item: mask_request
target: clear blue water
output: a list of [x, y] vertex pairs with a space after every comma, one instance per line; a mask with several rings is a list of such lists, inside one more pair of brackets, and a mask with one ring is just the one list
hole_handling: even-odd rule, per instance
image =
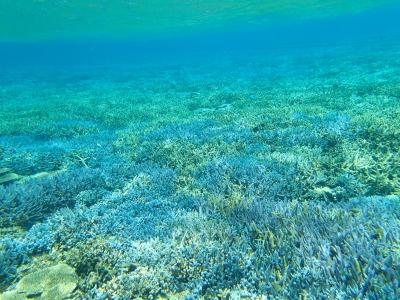
[[400, 286], [400, 7], [396, 1], [308, 2], [283, 1], [279, 7], [268, 2], [203, 1], [202, 5], [174, 2], [54, 2], [26, 0], [18, 4], [7, 1], [1, 3], [0, 40], [0, 299], [398, 299]]

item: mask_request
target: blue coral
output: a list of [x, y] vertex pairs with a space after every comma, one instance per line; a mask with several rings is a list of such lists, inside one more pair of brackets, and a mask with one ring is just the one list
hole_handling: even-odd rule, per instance
[[[277, 298], [294, 298], [306, 291], [311, 295], [322, 295], [327, 298], [340, 297], [395, 298], [399, 259], [395, 246], [399, 236], [399, 197], [359, 197], [365, 190], [365, 184], [352, 173], [332, 168], [329, 162], [340, 162], [340, 145], [354, 134], [348, 116], [331, 113], [319, 116], [297, 114], [281, 128], [269, 128], [268, 124], [243, 127], [226, 126], [216, 121], [198, 121], [171, 125], [137, 133], [137, 144], [118, 146], [114, 143], [117, 135], [110, 131], [95, 130], [91, 123], [75, 122], [59, 123], [66, 129], [57, 136], [53, 133], [39, 137], [1, 138], [0, 145], [5, 148], [2, 159], [26, 175], [39, 171], [51, 171], [47, 177], [29, 179], [0, 187], [0, 225], [4, 227], [17, 225], [25, 227], [26, 231], [20, 238], [5, 237], [1, 240], [0, 259], [0, 276], [6, 288], [18, 277], [17, 268], [31, 257], [58, 249], [61, 258], [79, 269], [84, 281], [81, 287], [86, 294], [98, 299], [115, 296], [112, 291], [115, 284], [124, 298], [141, 297], [150, 299], [162, 295], [187, 291], [187, 298], [230, 296], [258, 297], [267, 294]], [[29, 167], [54, 150], [56, 157], [36, 168]], [[292, 147], [299, 151], [281, 160], [278, 152]], [[322, 156], [310, 159], [295, 155], [303, 151]], [[190, 167], [174, 163], [184, 153]], [[89, 273], [96, 274], [101, 291], [89, 279]], [[195, 152], [202, 147], [207, 150], [211, 149], [212, 155], [201, 158], [209, 152]], [[14, 146], [20, 157], [11, 161]], [[26, 162], [29, 151], [33, 159], [31, 164]], [[125, 128], [120, 134], [134, 134]], [[31, 145], [21, 145], [30, 140]]]
[[70, 206], [74, 204], [74, 198], [79, 192], [100, 186], [105, 186], [101, 170], [81, 168], [73, 170], [39, 179], [32, 179], [23, 184], [17, 183], [5, 186], [0, 186], [0, 210], [2, 214], [1, 222], [2, 226], [19, 225], [29, 227], [38, 221], [43, 220], [46, 216], [62, 207]]
[[17, 267], [28, 260], [28, 258], [25, 245], [22, 241], [9, 238], [4, 238], [0, 240], [0, 291], [9, 285], [17, 276]]

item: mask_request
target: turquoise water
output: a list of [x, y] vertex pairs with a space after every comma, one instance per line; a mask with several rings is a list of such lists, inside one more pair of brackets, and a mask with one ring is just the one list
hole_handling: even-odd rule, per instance
[[3, 1], [0, 5], [0, 239], [0, 299], [385, 299], [398, 299], [400, 291], [400, 42], [400, 5], [394, 1], [301, 1], [282, 1], [279, 5], [264, 1], [211, 1], [181, 3], [177, 1], [54, 2], [25, 0], [18, 3]]

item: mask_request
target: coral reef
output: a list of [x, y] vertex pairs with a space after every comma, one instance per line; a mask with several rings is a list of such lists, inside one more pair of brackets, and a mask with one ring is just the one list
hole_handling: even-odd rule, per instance
[[[108, 69], [66, 70], [58, 74], [44, 69], [40, 83], [24, 73], [19, 80], [1, 80], [0, 101], [0, 289], [4, 297], [56, 297], [49, 293], [63, 290], [36, 284], [32, 293], [25, 283], [40, 282], [58, 270], [69, 278], [70, 285], [65, 292], [77, 299], [260, 299], [267, 297], [275, 299], [396, 299], [400, 297], [400, 182], [400, 106], [398, 85], [400, 64], [397, 48], [359, 50], [351, 48], [332, 49], [328, 54], [318, 48], [307, 54], [276, 55], [272, 58], [252, 56], [246, 60], [223, 60], [205, 65], [134, 67], [112, 67]], [[387, 58], [394, 62], [387, 67]]]

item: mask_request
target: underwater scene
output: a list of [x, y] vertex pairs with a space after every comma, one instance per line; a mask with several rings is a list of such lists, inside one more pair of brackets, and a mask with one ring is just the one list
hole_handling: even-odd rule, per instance
[[400, 299], [400, 1], [291, 0], [218, 1], [140, 0], [90, 1], [0, 0], [0, 300], [56, 299], [183, 299]]

